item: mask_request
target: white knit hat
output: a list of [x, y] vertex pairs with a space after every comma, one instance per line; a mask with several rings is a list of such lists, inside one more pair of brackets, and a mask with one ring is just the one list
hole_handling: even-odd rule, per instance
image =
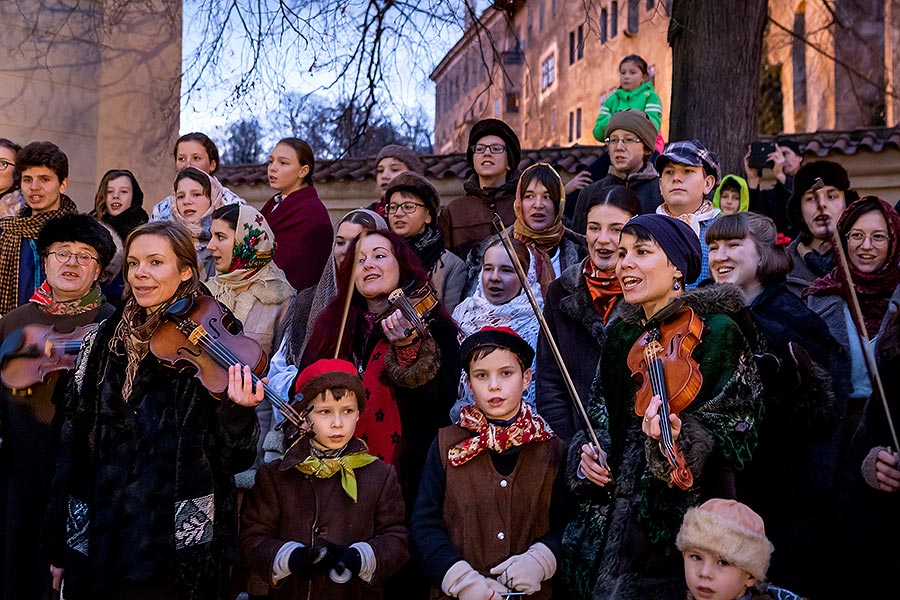
[[759, 581], [765, 579], [773, 546], [766, 537], [763, 519], [746, 505], [736, 501], [716, 498], [709, 500], [700, 506], [688, 509], [676, 540], [677, 547], [681, 551], [690, 548], [707, 551], [716, 555], [747, 572]]

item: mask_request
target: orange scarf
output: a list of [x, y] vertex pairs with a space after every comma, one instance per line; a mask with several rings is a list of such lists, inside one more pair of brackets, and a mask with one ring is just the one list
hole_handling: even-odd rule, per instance
[[597, 269], [588, 256], [585, 260], [583, 274], [596, 311], [601, 315], [603, 324], [606, 325], [617, 300], [623, 296], [622, 288], [617, 278]]
[[[522, 210], [522, 200], [525, 192], [522, 188], [522, 182], [526, 178], [520, 177], [513, 208], [517, 219], [513, 226], [514, 237], [527, 246], [535, 258], [535, 272], [543, 295], [547, 294], [547, 289], [556, 277], [552, 264], [549, 252], [560, 245], [565, 233], [565, 227], [562, 220], [565, 204], [565, 189], [560, 178], [560, 200], [556, 210], [555, 221], [545, 229], [540, 231], [532, 230], [525, 222]], [[536, 166], [544, 166], [552, 168], [546, 163], [537, 163], [526, 169], [525, 173]]]

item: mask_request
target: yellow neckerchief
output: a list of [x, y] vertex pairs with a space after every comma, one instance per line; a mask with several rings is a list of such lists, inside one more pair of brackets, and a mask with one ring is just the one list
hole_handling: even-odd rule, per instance
[[341, 474], [341, 486], [355, 504], [357, 500], [357, 484], [354, 469], [361, 468], [379, 459], [367, 453], [367, 447], [361, 451], [333, 458], [309, 456], [295, 467], [302, 473], [325, 479], [339, 473]]

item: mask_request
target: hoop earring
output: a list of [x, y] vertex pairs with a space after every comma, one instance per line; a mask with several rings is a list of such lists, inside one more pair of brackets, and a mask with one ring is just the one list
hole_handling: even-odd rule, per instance
[[681, 286], [679, 282], [676, 280], [673, 285], [673, 290], [677, 291], [680, 290]]

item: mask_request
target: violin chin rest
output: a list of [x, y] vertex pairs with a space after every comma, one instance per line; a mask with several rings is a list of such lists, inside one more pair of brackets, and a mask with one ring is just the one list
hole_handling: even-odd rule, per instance
[[193, 297], [187, 296], [169, 306], [166, 310], [166, 314], [181, 316], [189, 312], [193, 304]]

